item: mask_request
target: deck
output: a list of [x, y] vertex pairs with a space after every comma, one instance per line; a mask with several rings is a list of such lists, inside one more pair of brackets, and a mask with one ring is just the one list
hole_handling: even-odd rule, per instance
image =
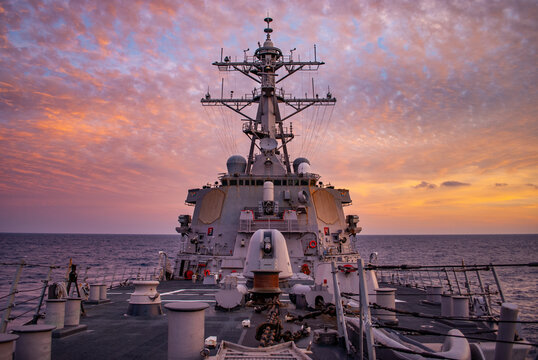
[[[164, 315], [156, 317], [136, 317], [126, 315], [130, 295], [133, 290], [132, 286], [109, 290], [108, 295], [110, 302], [94, 305], [85, 304], [86, 316], [81, 318], [81, 324], [87, 325], [87, 330], [76, 334], [61, 338], [54, 338], [52, 344], [52, 358], [60, 360], [65, 359], [109, 359], [167, 359], [167, 328], [168, 324], [165, 307], [163, 306]], [[194, 284], [190, 281], [163, 281], [158, 288], [163, 304], [174, 301], [204, 301], [211, 305], [205, 312], [205, 322], [204, 326], [205, 336], [217, 336], [218, 341], [225, 340], [251, 347], [258, 347], [260, 342], [255, 339], [256, 326], [264, 322], [266, 315], [255, 313], [251, 307], [230, 311], [215, 310], [214, 293], [218, 290], [217, 286]], [[339, 359], [346, 358], [344, 350], [339, 347], [322, 347], [312, 344], [313, 355], [308, 355], [313, 359], [325, 359], [330, 358]], [[313, 328], [322, 328], [326, 323], [331, 327], [336, 327], [334, 318], [325, 315], [316, 319], [309, 319], [308, 324]], [[292, 311], [297, 313], [287, 296], [283, 294], [282, 299], [285, 306], [282, 312]], [[295, 345], [304, 349], [312, 342], [312, 336], [298, 340]], [[301, 326], [283, 322], [284, 330], [297, 331]], [[251, 319], [251, 327], [243, 328], [241, 322], [246, 319]], [[211, 349], [210, 355], [216, 355], [216, 349]]]
[[[168, 325], [166, 309], [163, 305], [164, 315], [155, 317], [136, 317], [126, 315], [130, 295], [133, 290], [132, 286], [109, 290], [108, 296], [111, 302], [94, 305], [85, 304], [86, 314], [81, 320], [81, 324], [87, 325], [87, 330], [79, 333], [61, 338], [54, 338], [52, 344], [52, 359], [93, 359], [97, 358], [132, 359], [167, 359], [167, 329]], [[205, 337], [216, 336], [218, 342], [224, 340], [246, 346], [257, 348], [261, 344], [255, 338], [256, 327], [265, 321], [267, 315], [263, 312], [259, 314], [254, 312], [252, 307], [245, 307], [230, 311], [215, 310], [214, 294], [219, 288], [215, 285], [204, 285], [184, 280], [161, 282], [158, 288], [163, 303], [178, 301], [199, 301], [206, 302], [211, 306], [205, 310], [205, 324], [200, 324], [205, 329]], [[494, 339], [494, 333], [482, 322], [447, 322], [443, 320], [419, 317], [403, 314], [398, 316], [398, 327], [433, 331], [444, 334], [454, 327], [459, 328], [464, 334], [485, 339]], [[389, 285], [396, 288], [397, 310], [432, 315], [440, 315], [440, 306], [424, 302], [426, 295], [423, 290], [412, 287]], [[297, 347], [312, 350], [308, 355], [313, 359], [348, 359], [344, 346], [326, 346], [314, 344], [312, 332], [309, 336], [296, 341]], [[336, 318], [329, 315], [322, 315], [312, 319], [305, 320], [312, 330], [327, 328], [336, 329]], [[287, 313], [304, 316], [308, 310], [298, 309], [291, 303], [287, 294], [282, 294], [281, 318]], [[444, 336], [428, 335], [405, 335], [422, 343], [437, 344], [432, 346], [437, 349], [444, 340]], [[282, 320], [284, 330], [297, 331], [304, 322], [293, 323]], [[392, 358], [385, 349], [377, 349], [379, 358]], [[248, 328], [243, 328], [241, 322], [249, 318], [252, 325]], [[349, 336], [354, 342], [354, 349], [358, 349], [356, 333]], [[210, 349], [210, 355], [215, 355], [218, 349]]]

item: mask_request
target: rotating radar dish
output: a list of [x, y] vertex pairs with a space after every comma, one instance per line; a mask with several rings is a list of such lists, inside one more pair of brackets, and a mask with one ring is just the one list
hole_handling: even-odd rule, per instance
[[277, 148], [278, 144], [276, 140], [272, 138], [264, 138], [260, 140], [260, 147], [262, 151], [271, 151]]

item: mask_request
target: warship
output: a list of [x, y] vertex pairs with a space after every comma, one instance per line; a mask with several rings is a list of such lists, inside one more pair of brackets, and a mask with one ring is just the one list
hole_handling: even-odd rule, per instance
[[[243, 62], [226, 55], [213, 64], [222, 72], [238, 72], [258, 84], [252, 92], [239, 98], [213, 98], [209, 92], [201, 99], [202, 106], [223, 106], [241, 116], [243, 133], [251, 140], [248, 158], [235, 154], [227, 160], [227, 170], [214, 184], [188, 190], [186, 203], [195, 207], [193, 213], [179, 215], [180, 247], [173, 266], [167, 254], [161, 250], [153, 273], [114, 268], [112, 274], [101, 268], [92, 274], [69, 262], [69, 271], [51, 265], [47, 277], [38, 289], [17, 289], [23, 267], [41, 265], [20, 263], [9, 292], [0, 297], [8, 299], [3, 311], [0, 335], [0, 358], [40, 359], [115, 359], [329, 359], [529, 359], [538, 346], [522, 339], [518, 306], [508, 302], [495, 269], [501, 267], [537, 267], [537, 263], [519, 264], [377, 265], [377, 253], [369, 254], [367, 262], [360, 256], [357, 244], [361, 230], [358, 215], [345, 215], [343, 207], [351, 204], [350, 191], [323, 184], [306, 157], [290, 158], [288, 144], [295, 138], [290, 118], [313, 106], [335, 106], [336, 100], [329, 91], [321, 97], [313, 91], [312, 96], [294, 97], [277, 84], [300, 71], [317, 71], [324, 63], [316, 59], [303, 61], [284, 54], [272, 41], [271, 18], [266, 17], [265, 40], [250, 57], [245, 50]], [[13, 317], [16, 297], [40, 290], [37, 296], [17, 301], [21, 306], [39, 298], [37, 307], [26, 309]], [[35, 314], [22, 326], [12, 322], [30, 312]], [[53, 269], [64, 273], [66, 277], [54, 283]], [[247, 115], [246, 107], [257, 105], [256, 117]], [[281, 105], [293, 109], [282, 117]], [[41, 308], [48, 290], [45, 312]]]
[[[259, 229], [274, 229], [283, 234], [289, 255], [291, 269], [280, 274], [280, 279], [290, 277], [294, 273], [312, 274], [320, 263], [329, 263], [336, 260], [343, 263], [356, 263], [359, 255], [355, 246], [357, 234], [361, 231], [358, 215], [344, 215], [343, 207], [351, 204], [349, 190], [323, 185], [318, 174], [311, 172], [311, 162], [303, 156], [290, 160], [289, 144], [294, 138], [292, 119], [296, 115], [313, 106], [335, 106], [336, 100], [329, 90], [323, 97], [313, 93], [311, 97], [296, 97], [284, 90], [279, 83], [301, 71], [316, 71], [325, 63], [315, 58], [309, 62], [293, 59], [293, 50], [286, 56], [271, 40], [271, 18], [266, 18], [266, 38], [252, 56], [245, 54], [243, 61], [233, 61], [229, 55], [212, 64], [222, 72], [238, 72], [255, 82], [258, 87], [248, 94], [239, 98], [213, 98], [209, 92], [201, 100], [202, 106], [222, 106], [238, 114], [243, 122], [242, 131], [250, 140], [250, 150], [246, 159], [240, 155], [233, 155], [226, 161], [227, 173], [221, 175], [215, 184], [189, 190], [186, 200], [187, 204], [194, 206], [193, 214], [183, 214], [178, 217], [180, 226], [175, 229], [181, 234], [181, 249], [176, 257], [175, 276], [204, 276], [209, 273], [222, 277], [234, 272], [243, 272], [247, 261], [247, 253], [251, 236]], [[249, 116], [245, 110], [248, 106], [257, 106], [256, 116]], [[292, 109], [283, 117], [282, 105]], [[252, 277], [252, 271], [247, 271], [244, 275]]]

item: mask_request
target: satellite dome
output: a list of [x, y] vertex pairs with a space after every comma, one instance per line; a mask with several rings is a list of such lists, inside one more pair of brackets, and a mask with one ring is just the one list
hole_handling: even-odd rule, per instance
[[244, 174], [246, 169], [247, 162], [245, 158], [240, 155], [234, 155], [230, 157], [229, 157], [226, 164], [228, 172], [228, 174], [232, 175], [237, 174]]
[[303, 162], [299, 164], [297, 172], [299, 174], [305, 175], [311, 173], [310, 164], [306, 162]]
[[301, 157], [297, 158], [296, 158], [293, 163], [293, 168], [295, 173], [298, 173], [298, 168], [300, 164], [305, 162], [309, 164], [310, 166], [310, 162], [307, 158]]

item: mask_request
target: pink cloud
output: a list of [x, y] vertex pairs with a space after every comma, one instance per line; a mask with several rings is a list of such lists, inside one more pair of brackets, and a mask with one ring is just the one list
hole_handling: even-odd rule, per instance
[[[32, 212], [27, 193], [37, 202], [58, 204], [58, 211], [70, 212], [70, 202], [95, 204], [91, 209], [110, 206], [109, 194], [119, 197], [125, 206], [117, 205], [116, 219], [122, 218], [121, 209], [133, 208], [133, 201], [152, 202], [148, 207], [164, 209], [150, 220], [160, 223], [150, 231], [172, 232], [177, 210], [188, 211], [183, 204], [186, 189], [214, 181], [231, 152], [247, 152], [237, 116], [204, 108], [198, 103], [209, 87], [212, 94], [219, 95], [221, 76], [226, 80], [226, 93], [242, 94], [251, 90], [255, 84], [238, 76], [222, 74], [209, 64], [219, 58], [221, 46], [228, 55], [243, 57], [242, 49], [250, 48], [251, 53], [264, 38], [262, 20], [267, 12], [256, 3], [216, 3], [136, 0], [131, 2], [58, 1], [4, 2], [0, 9], [0, 142], [3, 167], [0, 171], [0, 195], [3, 215], [23, 197], [18, 213], [0, 222], [0, 230], [26, 230], [17, 216]], [[293, 120], [297, 137], [291, 149], [293, 156], [310, 155], [315, 170], [342, 187], [359, 172], [362, 182], [380, 182], [389, 177], [394, 184], [443, 181], [471, 169], [477, 179], [506, 171], [526, 178], [528, 183], [536, 183], [536, 119], [538, 115], [536, 85], [537, 7], [514, 2], [476, 4], [419, 1], [403, 3], [325, 1], [316, 7], [305, 1], [289, 3], [278, 0], [268, 9], [274, 18], [272, 38], [285, 53], [296, 46], [295, 56], [311, 58], [315, 42], [318, 58], [328, 63], [316, 74], [295, 75], [299, 82], [283, 81], [285, 89], [296, 94], [310, 93], [310, 75], [315, 75], [316, 91], [323, 96], [329, 85], [338, 102], [329, 122], [312, 124], [308, 116]], [[61, 220], [45, 225], [33, 228], [37, 231], [61, 231]], [[126, 232], [110, 223], [107, 231]], [[101, 220], [93, 216], [97, 229]], [[316, 116], [315, 110], [304, 115]]]

